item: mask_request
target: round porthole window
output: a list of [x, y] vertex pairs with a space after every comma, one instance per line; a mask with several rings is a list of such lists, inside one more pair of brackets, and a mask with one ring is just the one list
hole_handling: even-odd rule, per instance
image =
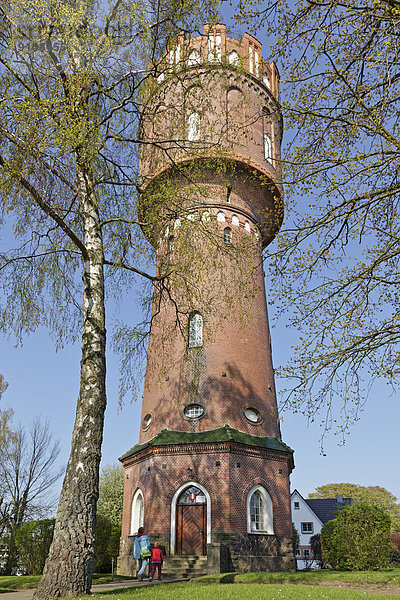
[[256, 423], [260, 421], [260, 415], [258, 411], [256, 409], [252, 408], [246, 408], [244, 412], [246, 419], [252, 423]]
[[142, 428], [145, 430], [149, 428], [151, 424], [153, 419], [151, 414], [146, 414], [144, 418], [143, 417]]
[[192, 404], [185, 407], [184, 412], [185, 417], [190, 418], [200, 418], [205, 413], [204, 409], [201, 405], [197, 404]]

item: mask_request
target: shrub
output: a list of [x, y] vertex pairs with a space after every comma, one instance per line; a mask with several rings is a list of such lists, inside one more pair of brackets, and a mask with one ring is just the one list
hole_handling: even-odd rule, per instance
[[20, 561], [26, 574], [29, 575], [42, 573], [43, 569], [49, 550], [53, 535], [54, 525], [54, 519], [46, 519], [28, 522], [21, 526], [17, 531], [15, 538], [15, 542]]
[[332, 567], [354, 570], [368, 570], [388, 567], [390, 558], [390, 518], [384, 510], [361, 502], [353, 505], [348, 505], [337, 512], [336, 518], [330, 521], [323, 526], [321, 533], [322, 550], [325, 557]]
[[111, 571], [111, 563], [113, 557], [115, 560], [118, 555], [121, 530], [120, 531], [120, 526], [116, 526], [107, 516], [98, 513], [96, 520], [96, 561], [95, 570], [99, 573], [107, 573]]

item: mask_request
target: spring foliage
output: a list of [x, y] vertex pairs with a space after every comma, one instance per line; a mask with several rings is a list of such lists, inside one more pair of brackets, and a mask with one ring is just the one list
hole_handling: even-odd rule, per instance
[[336, 518], [326, 523], [322, 528], [321, 537], [323, 555], [331, 567], [354, 570], [370, 570], [388, 567], [390, 558], [390, 518], [384, 511], [376, 507], [361, 502], [353, 505], [348, 505], [338, 511]]
[[282, 106], [286, 128], [292, 131], [283, 158], [284, 180], [286, 191], [286, 223], [274, 252], [271, 273], [280, 312], [286, 312], [291, 325], [300, 332], [292, 360], [280, 373], [289, 379], [285, 406], [305, 413], [311, 420], [320, 417], [324, 429], [344, 433], [359, 416], [367, 392], [374, 379], [382, 378], [396, 388], [400, 378], [399, 363], [400, 316], [398, 299], [400, 255], [398, 242], [400, 229], [398, 161], [400, 153], [400, 113], [398, 99], [400, 81], [398, 68], [400, 7], [397, 2], [368, 0], [361, 5], [352, 0], [319, 2], [304, 0], [296, 3], [279, 0], [266, 6], [257, 0], [239, 3], [238, 19], [253, 28], [264, 27], [269, 38], [277, 41], [271, 53], [283, 72]]

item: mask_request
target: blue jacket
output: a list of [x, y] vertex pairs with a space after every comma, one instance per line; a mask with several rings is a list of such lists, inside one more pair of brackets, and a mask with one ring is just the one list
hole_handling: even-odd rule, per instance
[[133, 555], [134, 558], [137, 559], [141, 558], [141, 552], [146, 549], [146, 548], [150, 550], [151, 548], [150, 542], [148, 536], [145, 534], [140, 534], [136, 536], [134, 540]]

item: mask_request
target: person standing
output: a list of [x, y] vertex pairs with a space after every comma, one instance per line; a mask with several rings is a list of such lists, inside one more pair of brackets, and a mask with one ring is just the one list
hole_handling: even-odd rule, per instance
[[146, 569], [148, 564], [148, 560], [151, 555], [151, 547], [150, 542], [148, 536], [144, 533], [144, 529], [142, 526], [138, 529], [138, 533], [134, 540], [133, 557], [138, 560], [139, 564], [138, 573], [138, 579], [143, 582], [143, 575]]
[[160, 547], [159, 548], [159, 544], [155, 543], [153, 548], [151, 552], [152, 556], [152, 567], [150, 576], [150, 580], [152, 580], [153, 576], [154, 576], [156, 567], [158, 568], [158, 580], [161, 580], [161, 572], [163, 561], [163, 553]]

